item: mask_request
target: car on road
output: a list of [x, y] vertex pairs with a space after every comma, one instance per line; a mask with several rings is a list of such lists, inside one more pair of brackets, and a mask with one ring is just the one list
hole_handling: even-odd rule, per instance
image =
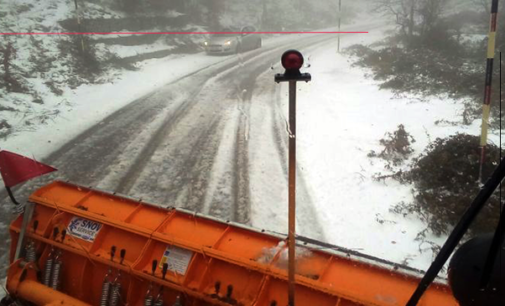
[[223, 29], [220, 33], [212, 34], [208, 40], [204, 42], [204, 47], [207, 54], [231, 54], [259, 48], [262, 46], [262, 39], [260, 35], [256, 33], [256, 29], [252, 26], [245, 26], [239, 33], [230, 29]]

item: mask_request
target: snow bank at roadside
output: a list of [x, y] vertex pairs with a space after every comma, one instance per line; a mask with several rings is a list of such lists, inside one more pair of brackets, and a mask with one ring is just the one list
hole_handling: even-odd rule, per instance
[[[128, 61], [120, 61], [119, 58], [141, 55], [142, 60], [157, 52], [167, 53], [179, 47], [196, 46], [203, 38], [197, 35], [189, 37], [183, 41], [173, 37], [162, 37], [152, 44], [146, 43], [133, 46], [126, 46], [119, 44], [107, 45], [116, 42], [94, 43], [94, 38], [115, 38], [120, 35], [84, 36], [86, 56], [77, 55], [81, 47], [78, 35], [18, 35], [4, 35], [0, 41], [0, 60], [4, 62], [0, 67], [0, 75], [5, 75], [4, 68], [9, 71], [6, 84], [0, 84], [0, 140], [7, 140], [7, 144], [11, 143], [11, 138], [25, 132], [29, 134], [65, 115], [69, 119], [67, 112], [80, 102], [75, 96], [91, 88], [97, 88], [99, 93], [103, 93], [103, 89], [113, 83], [120, 83], [121, 74], [128, 77], [134, 74], [129, 71], [124, 71], [123, 67], [131, 66]], [[0, 33], [51, 33], [68, 32], [60, 22], [72, 20], [76, 17], [75, 5], [73, 1], [49, 0], [45, 1], [23, 0], [4, 0], [0, 6]], [[130, 15], [102, 4], [84, 2], [79, 4], [81, 18], [105, 20], [120, 20]], [[177, 17], [179, 13], [167, 10], [166, 17]], [[193, 25], [187, 25], [188, 29], [194, 29]], [[142, 70], [137, 75], [146, 75]], [[191, 69], [182, 69], [186, 73]], [[171, 56], [167, 60], [176, 58]]]
[[37, 126], [32, 129], [23, 131], [11, 136], [2, 142], [2, 149], [10, 150], [28, 156], [36, 156], [39, 160], [91, 126], [98, 123], [110, 114], [137, 99], [153, 91], [194, 71], [227, 59], [222, 57], [210, 57], [203, 54], [198, 54], [187, 56], [175, 55], [163, 59], [146, 61], [138, 71], [126, 71], [109, 83], [94, 85], [82, 85], [75, 89], [66, 91], [61, 97], [47, 95], [45, 107], [51, 106], [61, 114], [54, 119]]

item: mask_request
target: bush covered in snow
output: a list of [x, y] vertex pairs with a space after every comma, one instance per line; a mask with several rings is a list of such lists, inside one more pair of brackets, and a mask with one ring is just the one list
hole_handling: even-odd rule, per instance
[[424, 48], [404, 48], [400, 46], [386, 46], [378, 50], [357, 44], [348, 49], [349, 54], [359, 56], [354, 65], [371, 69], [375, 80], [382, 81], [381, 88], [390, 89], [398, 93], [405, 92], [426, 95], [435, 95], [448, 94], [455, 99], [467, 96], [478, 96], [481, 92], [485, 65], [479, 62], [468, 61], [467, 57], [444, 53]]
[[[403, 178], [415, 185], [415, 201], [409, 205], [404, 203], [396, 206], [393, 211], [400, 214], [419, 213], [428, 224], [428, 226], [436, 235], [447, 234], [450, 230], [456, 224], [480, 190], [480, 183], [478, 182], [480, 151], [479, 144], [479, 137], [465, 134], [459, 134], [443, 139], [438, 138], [430, 144], [424, 153], [414, 160], [413, 169], [403, 174]], [[498, 189], [483, 209], [471, 228], [472, 233], [482, 233], [494, 231], [498, 223], [500, 199]], [[487, 178], [498, 164], [500, 159], [500, 149], [494, 145], [488, 145], [487, 149], [486, 160], [483, 171], [483, 177]], [[505, 190], [505, 185], [501, 190]]]
[[[465, 108], [462, 119], [465, 124], [469, 124], [476, 118], [481, 115], [481, 106], [484, 87], [485, 67], [484, 54], [476, 55], [475, 47], [468, 47], [467, 52], [447, 53], [423, 47], [409, 48], [388, 45], [378, 49], [356, 44], [346, 51], [357, 58], [353, 65], [370, 69], [373, 78], [381, 83], [380, 88], [391, 90], [397, 94], [405, 93], [426, 96], [447, 96], [451, 98], [464, 100]], [[498, 68], [494, 72], [492, 101], [491, 106], [493, 118], [498, 118], [500, 100], [498, 92], [500, 86], [499, 81]], [[491, 120], [496, 129], [498, 120]]]
[[[392, 90], [397, 94], [409, 93], [424, 96], [447, 96], [454, 99], [462, 99], [465, 106], [462, 122], [469, 124], [481, 114], [481, 107], [484, 90], [489, 14], [472, 7], [464, 7], [463, 11], [456, 9], [446, 1], [437, 0], [435, 1], [399, 1], [394, 3], [389, 1], [377, 1], [376, 7], [390, 17], [393, 12], [403, 12], [407, 8], [398, 4], [402, 3], [414, 10], [406, 10], [412, 14], [409, 18], [397, 20], [397, 28], [392, 35], [381, 43], [373, 46], [355, 45], [347, 49], [348, 53], [357, 57], [354, 65], [370, 69], [374, 79], [381, 82], [380, 88]], [[493, 118], [498, 118], [499, 106], [499, 80], [498, 69], [494, 69], [492, 104]], [[497, 128], [497, 120], [492, 120], [491, 125]], [[498, 40], [497, 51], [503, 42]], [[505, 25], [501, 26], [505, 31]]]
[[393, 166], [397, 166], [407, 160], [410, 155], [413, 151], [410, 144], [416, 141], [405, 129], [404, 125], [400, 124], [397, 130], [392, 133], [386, 133], [385, 137], [378, 142], [385, 148], [379, 153], [374, 152], [376, 151], [371, 151], [368, 155], [368, 157], [377, 157], [382, 158], [387, 161], [393, 164]]

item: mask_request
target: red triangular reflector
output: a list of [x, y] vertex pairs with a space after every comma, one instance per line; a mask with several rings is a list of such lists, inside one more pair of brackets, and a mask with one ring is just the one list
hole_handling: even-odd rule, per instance
[[31, 159], [8, 151], [2, 150], [4, 151], [0, 151], [0, 173], [4, 181], [5, 187], [12, 187], [27, 180], [58, 170], [54, 168]]

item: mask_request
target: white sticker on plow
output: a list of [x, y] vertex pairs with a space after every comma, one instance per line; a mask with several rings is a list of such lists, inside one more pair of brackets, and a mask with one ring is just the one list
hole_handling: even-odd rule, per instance
[[192, 257], [193, 253], [192, 251], [180, 248], [173, 246], [167, 246], [165, 251], [160, 262], [160, 268], [162, 269], [164, 263], [168, 263], [168, 270], [176, 273], [181, 275], [185, 275], [189, 264]]
[[96, 236], [100, 230], [103, 225], [100, 223], [81, 218], [77, 217], [73, 217], [68, 226], [68, 233], [73, 236], [89, 242], [94, 241]]

